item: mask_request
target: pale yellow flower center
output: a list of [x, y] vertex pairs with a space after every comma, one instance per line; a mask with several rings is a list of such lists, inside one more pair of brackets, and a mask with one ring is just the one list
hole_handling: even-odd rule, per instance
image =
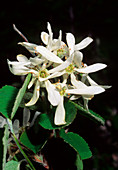
[[65, 87], [61, 87], [61, 85], [57, 85], [56, 88], [59, 92], [61, 96], [67, 95], [66, 94], [66, 89], [68, 89], [64, 86]]
[[64, 48], [61, 48], [57, 50], [57, 56], [61, 58], [65, 56], [67, 52]]
[[46, 70], [48, 69], [44, 69], [44, 70], [39, 71], [39, 77], [43, 78], [47, 78], [49, 75], [48, 71]]
[[65, 69], [66, 71], [66, 72], [70, 74], [71, 73], [74, 71], [74, 66], [75, 65], [71, 64]]

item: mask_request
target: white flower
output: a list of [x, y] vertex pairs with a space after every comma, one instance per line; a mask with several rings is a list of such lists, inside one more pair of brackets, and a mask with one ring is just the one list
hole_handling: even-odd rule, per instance
[[[26, 106], [30, 106], [35, 104], [37, 101], [40, 95], [40, 87], [46, 87], [47, 91], [48, 91], [50, 97], [52, 89], [51, 83], [49, 82], [49, 78], [50, 79], [61, 76], [62, 74], [62, 72], [60, 72], [61, 68], [59, 68], [55, 69], [55, 72], [51, 73], [50, 70], [47, 70], [47, 66], [43, 59], [39, 59], [38, 57], [28, 59], [24, 56], [22, 55], [18, 55], [17, 58], [18, 61], [12, 62], [8, 60], [8, 63], [10, 71], [15, 75], [28, 75], [26, 74], [30, 73], [32, 74], [32, 78], [28, 86], [28, 88], [31, 88], [35, 83], [35, 86], [32, 98], [31, 99], [26, 105]], [[65, 67], [69, 65], [70, 64], [72, 59], [68, 58], [68, 60], [62, 63], [65, 64]], [[49, 96], [49, 100], [50, 100], [50, 98]], [[53, 105], [55, 105], [54, 102]], [[56, 103], [56, 100], [55, 101]]]
[[67, 41], [68, 46], [70, 50], [70, 56], [74, 51], [78, 51], [88, 46], [93, 40], [91, 37], [88, 37], [83, 40], [79, 43], [75, 45], [75, 38], [73, 34], [71, 33], [67, 33], [66, 39]]
[[62, 37], [62, 31], [60, 30], [59, 34], [59, 38], [57, 39], [53, 39], [53, 34], [50, 23], [48, 21], [47, 26], [47, 28], [49, 32], [49, 34], [45, 32], [42, 32], [41, 34], [41, 38], [43, 42], [46, 46], [49, 51], [53, 51], [59, 49], [61, 47], [62, 43], [61, 41]]
[[75, 100], [79, 98], [79, 96], [82, 96], [84, 100], [84, 106], [88, 111], [88, 100], [90, 100], [95, 96], [93, 95], [99, 94], [105, 91], [105, 89], [101, 86], [95, 84], [91, 84], [91, 86], [88, 86], [83, 83], [83, 82], [76, 80], [76, 78], [74, 74], [71, 74], [71, 82], [74, 87], [74, 89], [72, 89], [68, 90], [68, 93], [73, 94], [75, 94], [69, 99], [71, 100]]
[[[80, 96], [81, 96], [85, 99], [86, 99], [90, 100], [94, 95], [99, 94], [105, 91], [104, 88], [103, 88], [99, 86], [88, 86], [81, 82], [82, 81], [77, 81], [74, 75], [75, 74], [71, 74], [71, 82], [73, 86], [72, 85], [70, 90], [67, 86], [67, 84], [63, 83], [51, 84], [49, 81], [48, 84], [48, 88], [47, 86], [48, 94], [48, 99], [53, 106], [57, 106], [55, 114], [54, 123], [57, 125], [61, 125], [66, 124], [65, 118], [66, 114], [65, 116], [64, 102], [64, 96], [68, 96], [68, 94], [75, 94], [73, 95], [77, 98], [76, 99]], [[74, 98], [71, 97], [71, 100], [75, 99]]]
[[29, 73], [35, 73], [35, 70], [27, 68], [31, 65], [31, 62], [26, 58], [28, 57], [24, 57], [26, 56], [19, 54], [21, 55], [17, 55], [17, 60], [19, 61], [14, 61], [12, 62], [8, 60], [7, 60], [10, 71], [15, 75], [27, 75]]
[[60, 83], [55, 84], [51, 84], [48, 82], [49, 84], [47, 88], [48, 90], [48, 99], [53, 106], [57, 106], [55, 114], [54, 123], [57, 125], [61, 125], [66, 124], [65, 117], [65, 111], [63, 101], [64, 103], [64, 97], [66, 94], [66, 84]]
[[102, 87], [98, 85], [97, 87], [96, 85], [88, 86], [86, 85], [80, 81], [76, 80], [76, 78], [74, 74], [71, 74], [71, 81], [72, 85], [76, 88], [72, 89], [70, 89], [69, 88], [68, 93], [73, 94], [85, 96], [89, 98], [92, 98], [90, 97], [89, 96], [93, 96], [94, 95], [99, 94], [105, 91], [103, 87], [102, 89]]

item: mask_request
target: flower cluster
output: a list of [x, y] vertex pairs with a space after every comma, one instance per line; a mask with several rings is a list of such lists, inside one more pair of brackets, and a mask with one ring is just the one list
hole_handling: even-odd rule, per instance
[[57, 106], [55, 114], [54, 123], [57, 125], [61, 125], [66, 124], [65, 115], [64, 101], [64, 97], [66, 97], [70, 100], [75, 100], [81, 97], [83, 98], [85, 108], [88, 109], [88, 101], [92, 99], [94, 95], [99, 94], [105, 91], [105, 88], [108, 88], [108, 86], [100, 86], [90, 78], [89, 74], [100, 70], [105, 68], [107, 64], [98, 63], [87, 66], [87, 64], [83, 63], [83, 54], [79, 51], [89, 45], [93, 40], [92, 38], [88, 37], [83, 40], [79, 43], [75, 45], [75, 39], [73, 33], [66, 33], [66, 40], [67, 44], [62, 41], [62, 31], [60, 30], [58, 39], [53, 39], [53, 34], [50, 23], [48, 21], [47, 25], [48, 33], [44, 32], [41, 33], [41, 39], [44, 45], [37, 45], [32, 43], [26, 42], [21, 42], [19, 43], [27, 49], [31, 54], [33, 56], [28, 59], [25, 55], [17, 55], [17, 61], [8, 61], [9, 68], [11, 72], [15, 75], [26, 75], [30, 73], [32, 74], [32, 78], [28, 86], [29, 90], [34, 84], [34, 90], [33, 95], [30, 101], [25, 106], [30, 106], [35, 104], [39, 98], [41, 93], [41, 89], [45, 88], [47, 92], [47, 97], [49, 101], [52, 106]]

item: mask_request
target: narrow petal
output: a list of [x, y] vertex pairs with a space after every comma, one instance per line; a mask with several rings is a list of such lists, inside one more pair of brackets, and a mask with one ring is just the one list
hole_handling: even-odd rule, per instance
[[[95, 81], [90, 78], [90, 76], [87, 76], [88, 82], [89, 80], [90, 85], [98, 85]], [[111, 88], [113, 86], [105, 85], [100, 85], [102, 88], [107, 89]]]
[[53, 62], [56, 63], [62, 63], [63, 61], [53, 53], [51, 52], [46, 48], [42, 46], [37, 46], [36, 48], [37, 52], [41, 54], [42, 56], [48, 60]]
[[82, 97], [77, 95], [73, 95], [68, 99], [71, 100], [76, 100], [80, 97]]
[[76, 78], [74, 74], [72, 72], [71, 77], [71, 81], [72, 85], [79, 89], [80, 88], [81, 89], [82, 88], [86, 88], [87, 87], [83, 82], [76, 80]]
[[104, 88], [103, 88], [99, 86], [87, 86], [86, 88], [76, 89], [72, 89], [66, 90], [67, 93], [81, 95], [94, 95], [99, 94], [105, 91]]
[[51, 26], [49, 22], [47, 22], [47, 28], [49, 32], [50, 35], [52, 36], [53, 33], [52, 32]]
[[21, 54], [17, 55], [17, 60], [20, 62], [29, 62], [28, 58], [25, 56]]
[[69, 33], [68, 32], [66, 37], [67, 43], [69, 47], [70, 51], [70, 55], [74, 52], [75, 40], [74, 36], [72, 35], [74, 34]]
[[54, 123], [57, 125], [61, 125], [66, 124], [65, 119], [65, 111], [63, 101], [64, 103], [63, 99], [64, 101], [64, 97], [62, 95], [61, 98], [60, 102], [57, 107], [56, 110], [55, 114]]
[[35, 66], [40, 64], [44, 62], [44, 59], [40, 59], [39, 57], [33, 57], [35, 58], [30, 57], [30, 60], [33, 65], [35, 65]]
[[43, 78], [39, 77], [39, 81], [41, 82], [54, 78], [59, 77], [66, 73], [65, 69], [64, 71], [60, 72], [57, 72], [53, 73], [47, 77], [45, 78]]
[[81, 65], [83, 58], [83, 54], [79, 51], [75, 51], [74, 54], [74, 63], [78, 66], [76, 67], [81, 67]]
[[58, 92], [53, 84], [51, 84], [51, 83], [48, 79], [46, 82], [45, 80], [46, 89], [48, 93], [48, 99], [50, 103], [54, 106], [57, 106], [59, 104], [60, 100], [60, 96], [59, 92]]
[[[19, 61], [18, 63], [17, 61], [15, 66], [15, 62], [11, 62], [8, 60], [7, 60], [9, 68], [10, 71], [15, 75], [25, 75], [29, 73], [30, 71], [31, 70], [26, 67], [20, 64], [19, 65]], [[12, 64], [13, 64], [13, 65], [12, 66]]]
[[41, 35], [41, 39], [46, 46], [48, 44], [48, 40], [49, 36], [46, 32], [42, 32]]
[[38, 80], [37, 80], [34, 90], [33, 96], [32, 97], [30, 101], [26, 104], [25, 105], [25, 106], [29, 106], [34, 105], [37, 101], [39, 97], [40, 93], [40, 85]]
[[98, 85], [95, 81], [90, 78], [90, 76], [87, 76], [88, 82], [89, 80], [90, 85]]
[[28, 86], [28, 89], [30, 89], [34, 83], [36, 79], [37, 78], [33, 77], [32, 78]]
[[12, 62], [8, 60], [7, 60], [10, 71], [15, 75], [27, 75], [28, 73], [37, 74], [37, 73], [38, 72], [33, 69], [28, 68], [27, 65], [25, 67], [25, 63], [19, 62]]
[[36, 52], [35, 48], [38, 46], [36, 44], [25, 42], [19, 42], [18, 44], [22, 45], [23, 46], [34, 56], [35, 56], [35, 50]]
[[60, 41], [61, 43], [62, 37], [62, 30], [60, 30], [59, 33], [59, 38], [58, 38]]
[[74, 49], [75, 51], [83, 49], [89, 45], [93, 40], [91, 37], [88, 37], [86, 38], [79, 43], [75, 45]]
[[52, 73], [64, 70], [66, 68], [72, 63], [73, 59], [73, 55], [71, 55], [67, 60], [58, 66], [50, 70], [49, 73]]
[[86, 74], [91, 73], [92, 73], [103, 69], [108, 66], [106, 64], [96, 63], [98, 64], [94, 64], [80, 69], [74, 69], [78, 72], [83, 73], [88, 73]]

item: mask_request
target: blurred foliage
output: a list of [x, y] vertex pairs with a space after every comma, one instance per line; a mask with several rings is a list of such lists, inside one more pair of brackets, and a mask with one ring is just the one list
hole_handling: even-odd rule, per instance
[[[84, 61], [90, 64], [97, 62], [102, 62], [107, 64], [108, 68], [100, 73], [94, 74], [94, 79], [99, 83], [112, 85], [112, 88], [105, 93], [98, 96], [90, 103], [89, 107], [94, 110], [106, 119], [106, 126], [98, 126], [91, 121], [83, 117], [78, 115], [78, 120], [75, 120], [73, 124], [70, 128], [78, 133], [86, 139], [92, 149], [94, 157], [86, 161], [85, 162], [85, 170], [91, 169], [98, 170], [111, 170], [118, 169], [118, 127], [117, 88], [117, 81], [116, 77], [117, 73], [117, 46], [118, 32], [117, 17], [118, 1], [116, 0], [111, 1], [101, 0], [55, 0], [27, 0], [15, 1], [10, 1], [3, 1], [0, 8], [0, 42], [1, 40], [0, 48], [0, 71], [2, 79], [0, 82], [0, 87], [6, 84], [10, 85], [14, 83], [19, 83], [19, 87], [21, 85], [21, 81], [20, 77], [12, 75], [9, 71], [7, 64], [6, 59], [14, 60], [16, 56], [19, 52], [24, 54], [29, 55], [23, 47], [17, 45], [18, 42], [23, 41], [21, 37], [13, 30], [12, 25], [14, 22], [21, 32], [27, 37], [29, 41], [39, 44], [41, 43], [40, 36], [40, 31], [45, 30], [46, 32], [46, 26], [48, 20], [51, 24], [53, 28], [57, 28], [54, 31], [55, 36], [58, 36], [59, 30], [63, 30], [63, 35], [67, 32], [71, 32], [75, 35], [77, 43], [78, 42], [87, 36], [91, 36], [95, 41], [86, 49], [82, 51], [84, 54]], [[89, 136], [93, 137], [92, 142], [89, 137]], [[65, 36], [62, 37], [65, 39]]]

